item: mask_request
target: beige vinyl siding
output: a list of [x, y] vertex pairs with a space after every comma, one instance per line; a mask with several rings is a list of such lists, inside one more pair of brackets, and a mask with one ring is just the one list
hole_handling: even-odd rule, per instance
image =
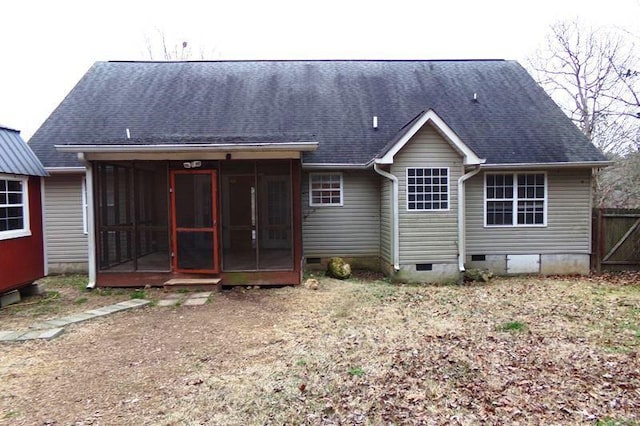
[[74, 174], [72, 175], [55, 175], [45, 178], [45, 206], [46, 248], [49, 264], [72, 263], [87, 262], [88, 256], [87, 236], [83, 231], [82, 182], [83, 175]]
[[554, 254], [589, 253], [591, 230], [590, 183], [591, 171], [583, 169], [547, 170], [547, 183], [548, 199], [546, 227], [484, 227], [484, 173], [480, 173], [469, 180], [466, 185], [466, 195], [467, 199], [466, 222], [467, 254]]
[[[430, 124], [420, 130], [396, 155], [390, 172], [399, 178], [399, 211], [400, 265], [420, 263], [457, 263], [457, 180], [462, 174], [462, 158], [451, 146]], [[449, 168], [449, 211], [407, 211], [407, 167], [436, 168]]]
[[309, 206], [309, 173], [303, 173], [302, 193], [303, 235], [304, 253], [305, 257], [318, 257], [341, 256], [346, 257], [379, 256], [380, 234], [380, 177], [370, 170], [365, 171], [334, 171], [330, 173], [342, 173], [343, 179], [343, 206]]
[[392, 242], [392, 228], [393, 224], [391, 219], [392, 215], [391, 210], [391, 200], [392, 184], [390, 180], [386, 178], [381, 178], [381, 194], [380, 217], [380, 254], [382, 259], [389, 264], [393, 263], [391, 248]]

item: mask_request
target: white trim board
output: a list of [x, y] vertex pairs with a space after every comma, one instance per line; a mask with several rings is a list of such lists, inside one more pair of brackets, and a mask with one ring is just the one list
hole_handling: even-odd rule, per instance
[[463, 165], [477, 165], [485, 163], [486, 160], [479, 158], [459, 137], [444, 121], [443, 119], [436, 114], [434, 110], [430, 109], [423, 113], [420, 117], [388, 151], [380, 158], [375, 161], [379, 164], [393, 164], [394, 157], [412, 138], [421, 128], [427, 124], [432, 124], [436, 129], [444, 138], [463, 158]]

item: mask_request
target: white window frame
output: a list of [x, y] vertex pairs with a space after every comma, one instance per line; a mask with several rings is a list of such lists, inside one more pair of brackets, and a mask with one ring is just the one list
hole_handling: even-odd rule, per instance
[[[28, 184], [29, 178], [26, 176], [0, 174], [0, 180], [15, 181], [20, 181], [22, 184], [22, 202], [21, 204], [23, 212], [23, 228], [12, 230], [0, 231], [0, 240], [5, 240], [30, 236], [32, 235], [30, 228], [29, 201], [29, 191]], [[16, 205], [3, 204], [2, 207], [14, 206], [15, 208]]]
[[[548, 193], [548, 179], [547, 172], [539, 172], [495, 172], [485, 173], [483, 189], [483, 194], [484, 228], [502, 228], [525, 227], [547, 227]], [[544, 199], [535, 198], [533, 199], [527, 198], [518, 198], [518, 177], [522, 175], [543, 175], [544, 179]], [[487, 198], [487, 176], [510, 175], [513, 177], [513, 197], [500, 199], [496, 198]], [[543, 223], [539, 224], [518, 224], [518, 201], [543, 201]], [[512, 224], [487, 224], [487, 205], [489, 201], [512, 201]]]
[[[405, 183], [406, 203], [405, 207], [408, 212], [442, 212], [449, 211], [451, 207], [450, 184], [451, 186], [450, 167], [426, 167], [420, 166], [418, 167], [406, 167], [405, 174], [406, 181]], [[409, 197], [409, 170], [415, 170], [419, 169], [426, 170], [446, 170], [447, 183], [446, 187], [446, 196], [447, 208], [424, 208], [420, 209], [416, 208], [410, 208], [409, 205], [410, 202]], [[442, 203], [442, 200], [437, 201]], [[443, 193], [437, 193], [440, 195]]]
[[[340, 172], [326, 172], [321, 173], [309, 173], [309, 206], [316, 207], [342, 207], [344, 203], [344, 183], [343, 174]], [[313, 189], [313, 178], [319, 176], [338, 176], [340, 180], [340, 199], [339, 203], [332, 202], [328, 203], [314, 203], [313, 198], [314, 192], [323, 191], [323, 189]]]

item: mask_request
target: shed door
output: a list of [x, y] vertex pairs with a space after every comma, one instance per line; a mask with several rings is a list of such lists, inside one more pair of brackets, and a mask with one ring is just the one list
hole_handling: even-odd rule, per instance
[[171, 172], [171, 198], [173, 249], [173, 270], [178, 272], [193, 273], [219, 273], [218, 256], [217, 227], [217, 198], [216, 194], [217, 184], [217, 176], [215, 170], [203, 170], [191, 171], [177, 170]]

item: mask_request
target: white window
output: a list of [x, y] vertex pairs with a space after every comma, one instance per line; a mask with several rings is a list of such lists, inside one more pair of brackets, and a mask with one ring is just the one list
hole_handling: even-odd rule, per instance
[[449, 210], [449, 168], [407, 168], [407, 210], [416, 211], [444, 211]]
[[546, 226], [547, 193], [545, 173], [522, 173], [518, 174], [485, 174], [485, 226]]
[[309, 185], [310, 205], [313, 206], [343, 206], [343, 179], [341, 173], [310, 173]]
[[0, 175], [0, 240], [22, 237], [31, 235], [29, 224], [28, 183], [28, 177], [16, 177]]

